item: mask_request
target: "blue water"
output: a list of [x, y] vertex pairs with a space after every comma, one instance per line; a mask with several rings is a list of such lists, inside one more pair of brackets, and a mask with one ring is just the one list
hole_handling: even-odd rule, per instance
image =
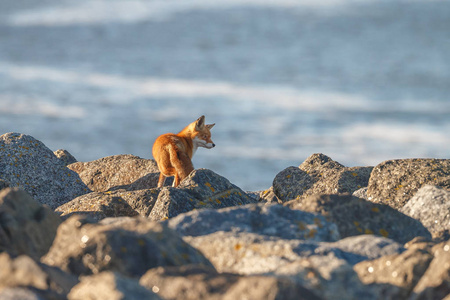
[[129, 153], [151, 159], [151, 147], [155, 138], [162, 133], [178, 131], [203, 114], [208, 123], [216, 123], [212, 137], [217, 147], [211, 150], [199, 149], [194, 158], [194, 167], [211, 169], [247, 191], [269, 188], [276, 173], [291, 165], [298, 165], [314, 152], [321, 152], [346, 165], [375, 165], [386, 159], [414, 157], [450, 158], [450, 2], [441, 1], [283, 0], [274, 1], [252, 0], [188, 0], [146, 1], [142, 0], [66, 1], [47, 0], [38, 2], [2, 0], [0, 4], [0, 133], [15, 131], [35, 136], [53, 150], [65, 148], [81, 162], [116, 154]]

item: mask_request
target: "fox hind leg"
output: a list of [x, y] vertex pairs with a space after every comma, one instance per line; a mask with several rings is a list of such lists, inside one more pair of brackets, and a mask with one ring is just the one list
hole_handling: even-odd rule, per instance
[[175, 174], [174, 179], [172, 185], [172, 187], [176, 187], [178, 186], [180, 182], [180, 178], [179, 178], [178, 174]]
[[173, 187], [177, 187], [183, 179], [187, 177], [194, 168], [191, 160], [187, 153], [178, 149], [171, 148], [169, 149], [170, 157], [170, 162], [174, 169], [174, 173], [175, 179], [174, 177]]
[[159, 188], [164, 186], [165, 180], [166, 180], [166, 176], [161, 172], [159, 178], [157, 187]]
[[175, 179], [176, 178], [178, 182], [176, 186], [184, 179], [189, 176], [189, 175], [194, 169], [193, 165], [191, 160], [187, 154], [183, 152], [177, 152], [178, 160], [176, 164], [174, 164], [176, 169], [177, 175], [175, 175]]

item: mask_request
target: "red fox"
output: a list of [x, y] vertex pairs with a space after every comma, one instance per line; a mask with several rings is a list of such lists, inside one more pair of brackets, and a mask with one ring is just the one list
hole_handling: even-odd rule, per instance
[[178, 186], [180, 182], [190, 174], [194, 169], [191, 159], [198, 147], [202, 147], [210, 149], [216, 146], [211, 139], [210, 129], [216, 124], [205, 125], [205, 116], [201, 116], [197, 120], [185, 127], [182, 131], [177, 134], [169, 133], [159, 136], [155, 141], [152, 149], [152, 153], [160, 171], [160, 176], [158, 182], [158, 187], [163, 187], [166, 177], [174, 176], [173, 187]]

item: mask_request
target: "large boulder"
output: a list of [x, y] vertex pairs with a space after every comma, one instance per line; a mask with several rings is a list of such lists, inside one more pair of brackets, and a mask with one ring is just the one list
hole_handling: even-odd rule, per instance
[[12, 189], [8, 188], [0, 191], [0, 251], [7, 251], [14, 255], [25, 254], [37, 259], [46, 253], [52, 244], [56, 234], [57, 229], [61, 222], [60, 217], [49, 208], [41, 205], [30, 197], [25, 191], [16, 188]]
[[33, 294], [40, 299], [66, 299], [66, 296], [72, 287], [78, 282], [77, 277], [67, 274], [56, 268], [50, 267], [35, 261], [26, 255], [22, 255], [15, 258], [4, 252], [0, 254], [0, 299], [4, 299], [8, 297], [17, 297], [12, 299], [27, 299], [23, 296], [28, 295], [32, 296]]
[[83, 277], [80, 283], [73, 287], [66, 299], [73, 300], [87, 299], [92, 300], [120, 300], [124, 299], [131, 300], [159, 300], [161, 298], [150, 290], [140, 285], [136, 279], [128, 278], [116, 272], [106, 271], [93, 275]]
[[57, 208], [55, 211], [61, 213], [61, 216], [65, 218], [75, 214], [83, 214], [88, 215], [97, 220], [100, 220], [109, 217], [119, 217], [126, 216], [131, 217], [139, 215], [147, 217], [152, 209], [158, 195], [157, 189], [152, 189], [150, 190], [146, 190], [130, 191], [120, 190], [104, 192], [94, 192], [78, 197], [71, 201]]
[[360, 280], [350, 264], [345, 260], [338, 257], [333, 252], [326, 255], [316, 255], [296, 260], [277, 269], [272, 274], [279, 278], [287, 278], [311, 290], [324, 299], [355, 299], [375, 300], [382, 299], [371, 286], [364, 285]]
[[77, 173], [67, 168], [62, 161], [57, 158], [51, 150], [46, 147], [43, 143], [27, 135], [16, 133], [8, 133], [0, 136], [0, 178], [9, 182], [11, 187], [20, 187], [29, 193], [36, 201], [49, 206], [53, 209], [75, 198], [80, 195], [90, 192], [88, 188], [80, 179]]
[[228, 272], [242, 275], [271, 274], [283, 267], [297, 261], [315, 256], [322, 256], [327, 257], [331, 255], [349, 266], [368, 259], [374, 259], [385, 255], [400, 253], [404, 250], [401, 245], [387, 238], [370, 235], [350, 237], [340, 240], [334, 224], [328, 222], [319, 215], [298, 211], [279, 205], [250, 204], [242, 207], [235, 207], [216, 210], [210, 209], [200, 210], [182, 214], [165, 222], [182, 236], [185, 241], [202, 252], [212, 263], [219, 272]]
[[[118, 186], [125, 186], [133, 183], [149, 173], [159, 173], [156, 162], [150, 159], [145, 159], [132, 155], [115, 155], [106, 157], [90, 162], [78, 162], [68, 165], [68, 168], [78, 173], [83, 182], [93, 191], [98, 192], [102, 192]], [[148, 181], [147, 189], [156, 187], [158, 174], [152, 176], [153, 181]]]
[[219, 273], [212, 268], [195, 265], [187, 265], [179, 267], [160, 267], [150, 270], [140, 278], [140, 284], [150, 289], [158, 291], [158, 294], [165, 299], [176, 300], [223, 300], [246, 299], [251, 300], [270, 299], [303, 300], [301, 299], [315, 300], [321, 299], [307, 289], [289, 279], [264, 276], [240, 276], [235, 274], [225, 273]]
[[450, 231], [450, 191], [441, 188], [436, 186], [426, 185], [421, 188], [416, 193], [400, 210], [402, 213], [420, 221], [431, 233], [437, 233], [445, 231]]
[[261, 196], [263, 198], [268, 197], [273, 198], [270, 192], [272, 191], [281, 202], [297, 199], [302, 199], [308, 196], [316, 194], [328, 194], [351, 193], [363, 187], [367, 186], [371, 172], [374, 167], [345, 167], [327, 156], [322, 154], [313, 154], [298, 167], [289, 167], [277, 174], [273, 182], [272, 189]]
[[166, 221], [169, 227], [173, 229], [183, 236], [201, 236], [216, 232], [244, 232], [286, 239], [296, 239], [322, 241], [337, 241], [340, 237], [335, 224], [329, 222], [323, 217], [317, 214], [310, 213], [297, 210], [293, 210], [278, 204], [250, 204], [242, 206], [219, 209], [205, 209], [192, 211]]
[[369, 182], [367, 194], [371, 201], [386, 204], [398, 209], [404, 206], [423, 185], [432, 185], [450, 189], [450, 159], [399, 159], [397, 160], [389, 160], [377, 165], [373, 170]]
[[159, 192], [158, 198], [148, 218], [156, 221], [163, 220], [174, 217], [182, 213], [188, 212], [195, 209], [210, 208], [218, 209], [233, 206], [244, 205], [258, 201], [248, 196], [243, 190], [231, 183], [225, 178], [217, 174], [210, 170], [204, 169], [193, 170], [187, 178], [185, 178], [177, 188], [172, 188], [168, 187], [162, 188]]
[[426, 251], [419, 249], [409, 249], [400, 254], [387, 255], [375, 260], [364, 261], [354, 266], [354, 269], [357, 273], [360, 279], [364, 284], [369, 285], [376, 286], [378, 294], [384, 299], [406, 299], [427, 269], [432, 259], [432, 255]]
[[444, 242], [437, 245], [432, 248], [433, 259], [428, 268], [414, 288], [412, 295], [411, 300], [443, 299], [447, 299], [450, 294], [450, 241]]
[[79, 275], [88, 275], [108, 270], [118, 272], [123, 275], [133, 277], [140, 276], [150, 268], [167, 265], [172, 266], [194, 263], [210, 265], [209, 261], [199, 252], [181, 240], [177, 234], [166, 226], [143, 218], [108, 218], [97, 223], [86, 217], [77, 215], [71, 217], [60, 225], [54, 242], [47, 255], [41, 260], [49, 265], [59, 267], [65, 271]]
[[417, 236], [431, 237], [429, 231], [418, 221], [401, 213], [387, 205], [378, 204], [363, 200], [348, 194], [342, 195], [317, 195], [298, 200], [293, 200], [284, 204], [291, 208], [314, 213], [319, 213], [326, 217], [329, 221], [337, 224], [340, 233], [342, 237], [364, 234], [372, 234], [387, 237], [403, 244]]
[[325, 256], [332, 255], [337, 259], [344, 260], [345, 264], [352, 265], [367, 259], [373, 259], [389, 254], [399, 253], [404, 250], [400, 245], [391, 240], [382, 237], [368, 236], [364, 239], [357, 237], [350, 237], [335, 243], [306, 240], [288, 240], [246, 232], [227, 232], [219, 231], [203, 236], [186, 236], [182, 239], [192, 246], [200, 250], [211, 262], [219, 272], [230, 272], [244, 275], [272, 273], [293, 262], [315, 256]]

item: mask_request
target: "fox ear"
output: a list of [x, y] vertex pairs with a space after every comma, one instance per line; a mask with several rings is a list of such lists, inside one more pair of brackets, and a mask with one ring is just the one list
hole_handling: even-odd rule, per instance
[[204, 128], [205, 124], [205, 117], [204, 115], [202, 116], [196, 120], [195, 125], [196, 129], [199, 130], [203, 128]]
[[215, 123], [211, 124], [209, 124], [205, 125], [207, 129], [208, 128], [209, 130], [214, 127]]

